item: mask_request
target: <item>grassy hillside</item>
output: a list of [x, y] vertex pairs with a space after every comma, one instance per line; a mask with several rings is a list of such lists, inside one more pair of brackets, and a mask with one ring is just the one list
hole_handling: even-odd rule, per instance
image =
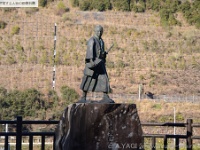
[[84, 59], [86, 48], [86, 42], [93, 33], [93, 27], [97, 24], [101, 24], [104, 28], [104, 33], [103, 38], [107, 48], [114, 42], [114, 46], [107, 59], [107, 66], [111, 84], [114, 93], [125, 93], [129, 94], [138, 92], [138, 85], [143, 82], [145, 91], [150, 91], [156, 94], [179, 95], [200, 95], [200, 77], [198, 74], [200, 67], [200, 55], [199, 50], [200, 44], [200, 30], [195, 27], [188, 24], [181, 13], [177, 13], [176, 17], [182, 24], [182, 26], [172, 26], [164, 27], [161, 25], [159, 13], [148, 11], [144, 13], [109, 11], [104, 12], [90, 11], [80, 11], [76, 8], [71, 8], [67, 0], [63, 2], [64, 6], [70, 8], [68, 11], [60, 12], [60, 2], [56, 2], [49, 4], [47, 8], [32, 9], [28, 8], [10, 9], [1, 9], [1, 21], [5, 22], [0, 30], [1, 35], [0, 52], [1, 75], [0, 84], [7, 89], [23, 89], [35, 87], [45, 93], [52, 88], [52, 67], [53, 63], [54, 33], [54, 23], [57, 23], [56, 64], [57, 64], [56, 77], [56, 89], [58, 92], [63, 85], [67, 85], [73, 87], [80, 93], [79, 86], [81, 81]]

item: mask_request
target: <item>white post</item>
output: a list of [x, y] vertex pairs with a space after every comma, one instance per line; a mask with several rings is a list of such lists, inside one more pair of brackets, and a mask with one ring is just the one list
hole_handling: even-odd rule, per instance
[[194, 104], [194, 100], [195, 98], [193, 93], [193, 95], [193, 102]]
[[141, 100], [141, 96], [143, 92], [143, 84], [139, 84], [139, 100]]
[[8, 124], [6, 124], [5, 127], [5, 132], [8, 132]]
[[56, 66], [55, 62], [56, 54], [56, 39], [57, 41], [56, 35], [57, 29], [57, 25], [55, 22], [54, 33], [54, 51], [53, 55], [54, 53], [53, 58], [53, 79], [52, 83], [53, 81], [52, 85], [53, 83], [52, 87], [53, 85], [53, 90], [55, 90], [55, 86], [56, 82], [55, 79], [56, 81]]
[[[176, 110], [174, 106], [174, 123], [176, 123]], [[174, 135], [176, 135], [176, 129], [174, 125]], [[176, 146], [175, 143], [176, 145], [175, 137], [174, 139], [174, 146]]]
[[139, 102], [141, 99], [141, 86], [139, 84]]

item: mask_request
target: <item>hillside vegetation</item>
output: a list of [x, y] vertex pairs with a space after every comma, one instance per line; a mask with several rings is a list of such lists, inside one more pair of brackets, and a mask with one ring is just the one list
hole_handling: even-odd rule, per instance
[[[198, 0], [192, 2], [188, 1], [181, 1], [137, 0], [128, 0], [97, 1], [81, 0], [47, 1], [40, 0], [40, 8], [5, 8], [0, 10], [0, 66], [1, 72], [0, 85], [5, 94], [1, 100], [6, 99], [6, 103], [1, 103], [2, 110], [6, 113], [9, 118], [20, 114], [30, 117], [38, 117], [42, 119], [55, 118], [54, 114], [44, 115], [45, 111], [58, 108], [53, 106], [57, 105], [56, 99], [59, 98], [59, 107], [68, 104], [72, 101], [62, 97], [63, 93], [63, 87], [68, 87], [76, 90], [71, 93], [81, 94], [79, 87], [83, 73], [86, 42], [93, 33], [93, 29], [96, 24], [101, 24], [104, 28], [103, 38], [107, 49], [114, 42], [114, 47], [110, 52], [107, 58], [107, 68], [111, 86], [113, 93], [138, 94], [138, 84], [144, 84], [144, 92], [149, 91], [158, 95], [200, 95], [200, 44], [199, 15], [200, 5]], [[22, 109], [23, 105], [14, 107], [20, 111], [9, 113], [12, 109], [14, 102], [18, 99], [20, 103], [28, 104], [32, 101], [37, 102], [31, 104], [32, 108], [38, 108], [38, 113], [32, 116], [32, 112], [26, 111], [30, 114], [23, 114]], [[53, 93], [55, 99], [50, 105], [45, 102], [51, 100], [48, 95], [52, 95], [52, 74], [54, 61], [56, 65], [56, 87]], [[54, 60], [54, 28], [56, 22], [57, 28], [56, 55]], [[23, 98], [28, 94], [35, 93], [36, 97], [25, 102]]]
[[60, 118], [60, 116], [67, 105], [76, 101], [78, 101], [77, 100], [79, 96], [75, 90], [70, 88], [64, 85], [61, 89], [61, 94], [59, 97], [54, 90], [50, 90], [46, 97], [44, 94], [33, 88], [32, 89], [28, 89], [21, 91], [17, 90], [7, 91], [7, 89], [1, 87], [0, 90], [0, 119], [3, 120], [11, 120], [17, 116], [21, 116], [26, 119], [31, 119], [33, 118], [37, 120], [56, 120]]
[[181, 22], [177, 20], [175, 15], [177, 12], [181, 12], [189, 23], [192, 25], [193, 24], [198, 28], [200, 28], [200, 19], [199, 21], [200, 16], [199, 11], [200, 7], [200, 3], [198, 0], [194, 0], [191, 4], [189, 1], [173, 0], [110, 0], [104, 0], [100, 1], [96, 0], [70, 0], [72, 4], [74, 7], [78, 7], [82, 10], [84, 11], [89, 10], [94, 10], [103, 11], [107, 10], [128, 11], [133, 11], [137, 13], [142, 13], [151, 10], [158, 12], [159, 12], [161, 20], [161, 24], [164, 26], [175, 25], [181, 25]]
[[[35, 89], [29, 89], [22, 91], [18, 91], [16, 90], [8, 92], [5, 88], [0, 88], [0, 106], [1, 110], [0, 117], [1, 120], [13, 120], [17, 116], [23, 116], [23, 120], [58, 120], [66, 106], [71, 103], [77, 100], [78, 94], [74, 90], [67, 87], [62, 87], [62, 94], [60, 98], [54, 91], [49, 92], [47, 98], [41, 93]], [[144, 100], [140, 101], [131, 99], [128, 103], [134, 103], [136, 104], [141, 123], [152, 122], [164, 122], [162, 123], [170, 122], [174, 122], [174, 121], [183, 123], [188, 119], [192, 118], [194, 124], [200, 123], [200, 108], [199, 104], [195, 103], [169, 102], [162, 101]], [[143, 127], [144, 133], [153, 134], [173, 134], [174, 131], [172, 127]], [[42, 132], [43, 128], [39, 128], [32, 125], [24, 125], [23, 130], [33, 131], [37, 130]], [[176, 128], [176, 134], [184, 134], [187, 132], [182, 128]], [[196, 127], [194, 130], [194, 136], [198, 136], [200, 134], [200, 130]], [[51, 130], [55, 128], [55, 126], [44, 126], [45, 130]], [[4, 131], [4, 126], [0, 124], [0, 131]], [[10, 125], [8, 130], [11, 131], [15, 128]], [[115, 103], [120, 103], [122, 102], [116, 99]]]

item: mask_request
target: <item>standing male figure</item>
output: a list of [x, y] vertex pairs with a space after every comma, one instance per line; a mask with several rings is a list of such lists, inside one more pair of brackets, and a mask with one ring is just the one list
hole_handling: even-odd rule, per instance
[[91, 37], [87, 42], [87, 50], [86, 54], [85, 63], [84, 75], [82, 79], [82, 82], [80, 87], [83, 92], [83, 94], [79, 102], [80, 103], [85, 103], [86, 101], [87, 92], [89, 91], [96, 92], [104, 92], [102, 100], [99, 102], [106, 103], [114, 103], [114, 101], [109, 98], [108, 93], [110, 92], [110, 88], [108, 76], [106, 70], [105, 64], [106, 60], [106, 56], [107, 54], [105, 50], [104, 49], [104, 42], [102, 38], [101, 39], [103, 32], [103, 27], [99, 25], [96, 25], [94, 29], [94, 36]]

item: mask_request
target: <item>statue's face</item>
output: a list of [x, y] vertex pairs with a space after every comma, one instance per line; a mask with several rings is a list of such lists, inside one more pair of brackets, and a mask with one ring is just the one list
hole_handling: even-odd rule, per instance
[[103, 29], [101, 28], [97, 28], [99, 29], [96, 29], [95, 33], [97, 37], [101, 38], [101, 37], [103, 33]]

